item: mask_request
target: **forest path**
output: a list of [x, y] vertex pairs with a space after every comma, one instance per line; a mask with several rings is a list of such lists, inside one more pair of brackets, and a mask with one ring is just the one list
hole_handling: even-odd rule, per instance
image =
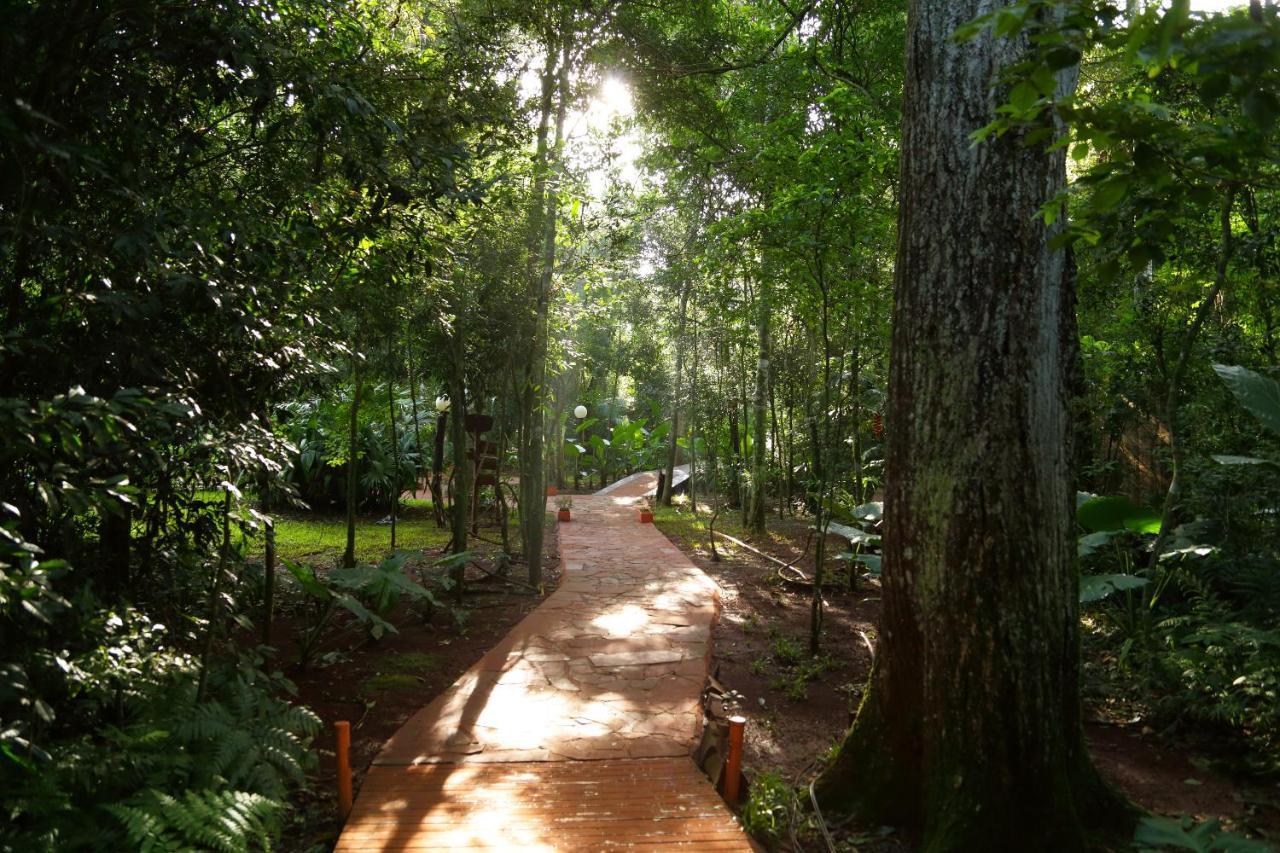
[[[630, 497], [655, 497], [659, 478], [657, 471], [641, 471], [623, 478], [596, 492], [595, 496]], [[673, 481], [677, 487], [688, 479], [690, 466], [686, 465], [676, 466], [673, 473]]]
[[336, 851], [504, 849], [539, 850], [667, 849], [679, 845], [704, 850], [752, 850], [750, 843], [719, 796], [689, 757], [702, 725], [699, 697], [707, 676], [712, 625], [718, 614], [717, 586], [652, 525], [639, 523], [632, 493], [642, 484], [636, 481], [610, 495], [574, 496], [573, 521], [558, 525], [563, 578], [560, 588], [434, 701], [417, 713], [388, 741], [370, 769], [337, 846]]

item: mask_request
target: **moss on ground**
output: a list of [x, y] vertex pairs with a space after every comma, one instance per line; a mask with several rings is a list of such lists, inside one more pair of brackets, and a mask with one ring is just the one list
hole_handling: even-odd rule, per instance
[[421, 689], [422, 683], [418, 677], [404, 673], [378, 673], [364, 681], [359, 691], [365, 695], [388, 692], [406, 692]]
[[406, 674], [420, 673], [432, 671], [438, 668], [441, 662], [439, 655], [433, 653], [411, 652], [387, 654], [379, 659], [380, 668], [386, 672]]

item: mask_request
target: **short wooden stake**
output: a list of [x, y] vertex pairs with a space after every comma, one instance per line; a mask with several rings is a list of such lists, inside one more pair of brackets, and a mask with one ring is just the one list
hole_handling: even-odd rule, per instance
[[349, 815], [353, 805], [351, 768], [350, 767], [350, 723], [346, 721], [336, 721], [335, 725], [336, 745], [336, 773], [338, 797], [338, 804], [340, 816], [344, 819]]
[[740, 797], [739, 785], [741, 772], [744, 736], [746, 717], [739, 715], [728, 717], [729, 731], [729, 743], [725, 766], [724, 798], [730, 806], [736, 806]]

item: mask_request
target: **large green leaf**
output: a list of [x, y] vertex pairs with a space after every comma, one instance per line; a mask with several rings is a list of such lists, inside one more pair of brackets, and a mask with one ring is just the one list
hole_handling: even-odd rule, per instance
[[1159, 512], [1151, 508], [1139, 505], [1122, 496], [1093, 497], [1078, 506], [1076, 517], [1080, 526], [1089, 532], [1110, 531], [1126, 529], [1141, 533], [1159, 533], [1161, 519]]
[[1122, 530], [1115, 530], [1099, 531], [1083, 535], [1078, 539], [1077, 550], [1078, 557], [1082, 558], [1092, 556], [1110, 544], [1111, 540], [1128, 531]]
[[1089, 603], [1099, 601], [1118, 591], [1140, 588], [1148, 583], [1147, 579], [1127, 574], [1107, 574], [1103, 575], [1081, 575], [1079, 598], [1080, 603]]
[[1241, 404], [1261, 422], [1265, 427], [1280, 436], [1280, 383], [1238, 365], [1213, 364], [1213, 368], [1233, 392]]
[[295, 578], [306, 593], [319, 600], [326, 601], [332, 596], [332, 592], [318, 576], [313, 566], [309, 564], [285, 560], [284, 564], [287, 569]]
[[399, 633], [395, 626], [367, 608], [354, 597], [345, 593], [337, 596], [336, 602], [354, 616], [370, 633], [376, 640], [386, 634], [394, 634]]

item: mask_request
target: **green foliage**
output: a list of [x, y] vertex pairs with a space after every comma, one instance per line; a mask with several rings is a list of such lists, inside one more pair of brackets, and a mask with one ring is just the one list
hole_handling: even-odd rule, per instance
[[830, 668], [831, 662], [829, 657], [822, 656], [797, 661], [788, 666], [788, 671], [771, 682], [771, 688], [782, 691], [789, 700], [799, 702], [807, 698], [809, 683], [819, 678]]
[[184, 851], [192, 848], [238, 853], [270, 846], [272, 827], [276, 825], [282, 804], [259, 795], [238, 791], [185, 791], [180, 798], [154, 789], [146, 789], [125, 803], [108, 806], [107, 810], [125, 825], [127, 843], [143, 851]]
[[754, 837], [767, 843], [780, 841], [788, 825], [795, 796], [794, 792], [778, 773], [770, 771], [755, 776], [751, 781], [746, 802], [741, 813], [743, 828]]
[[775, 629], [770, 630], [772, 640], [770, 646], [771, 652], [775, 660], [784, 666], [793, 666], [799, 663], [803, 658], [805, 653], [802, 644], [795, 639], [779, 632]]
[[39, 759], [0, 764], [0, 780], [13, 794], [6, 803], [7, 823], [0, 831], [0, 842], [18, 849], [75, 850], [141, 844], [144, 837], [162, 849], [189, 849], [193, 846], [241, 851], [257, 848], [278, 835], [286, 798], [315, 764], [310, 744], [320, 725], [313, 713], [274, 696], [288, 694], [292, 687], [279, 676], [266, 676], [252, 657], [214, 669], [205, 701], [195, 702], [191, 659], [165, 650], [160, 640], [164, 632], [135, 613], [108, 619], [116, 625], [112, 647], [64, 660], [65, 672], [78, 694], [80, 715], [96, 706], [96, 733], [77, 731], [86, 719], [66, 720], [42, 732], [44, 743]]
[[1118, 591], [1138, 589], [1148, 584], [1148, 579], [1128, 574], [1104, 574], [1100, 575], [1083, 575], [1081, 579], [1079, 597], [1080, 603], [1091, 603], [1099, 601]]
[[[375, 566], [360, 566], [350, 569], [336, 569], [328, 572], [328, 580], [333, 586], [348, 590], [358, 596], [379, 618], [386, 618], [401, 600], [413, 604], [424, 604], [434, 608], [438, 603], [429, 589], [413, 580], [406, 573], [405, 564], [414, 555], [408, 551], [397, 551]], [[373, 634], [375, 638], [382, 636], [376, 625]]]
[[1142, 533], [1158, 533], [1160, 528], [1160, 515], [1156, 510], [1138, 505], [1122, 497], [1094, 497], [1079, 505], [1076, 514], [1077, 523], [1090, 533], [1127, 529]]
[[1214, 364], [1213, 368], [1231, 390], [1241, 405], [1252, 414], [1274, 435], [1280, 436], [1280, 383], [1237, 365], [1233, 366]]
[[1198, 823], [1186, 816], [1176, 819], [1149, 815], [1141, 820], [1135, 832], [1133, 841], [1136, 849], [1143, 851], [1191, 851], [1195, 853], [1264, 853], [1273, 849], [1264, 842], [1249, 839], [1239, 834], [1222, 830], [1220, 822], [1215, 819]]
[[[338, 387], [332, 397], [289, 403], [279, 409], [285, 432], [294, 449], [287, 472], [289, 481], [303, 501], [313, 508], [344, 505], [346, 494], [347, 458], [349, 450], [350, 387]], [[414, 480], [423, 465], [423, 453], [416, 443], [421, 427], [415, 432], [415, 412], [410, 399], [402, 395], [395, 401], [396, 423], [396, 442], [393, 446], [385, 409], [370, 405], [362, 406], [356, 439], [358, 503], [366, 507], [388, 507], [393, 497], [413, 488]]]

